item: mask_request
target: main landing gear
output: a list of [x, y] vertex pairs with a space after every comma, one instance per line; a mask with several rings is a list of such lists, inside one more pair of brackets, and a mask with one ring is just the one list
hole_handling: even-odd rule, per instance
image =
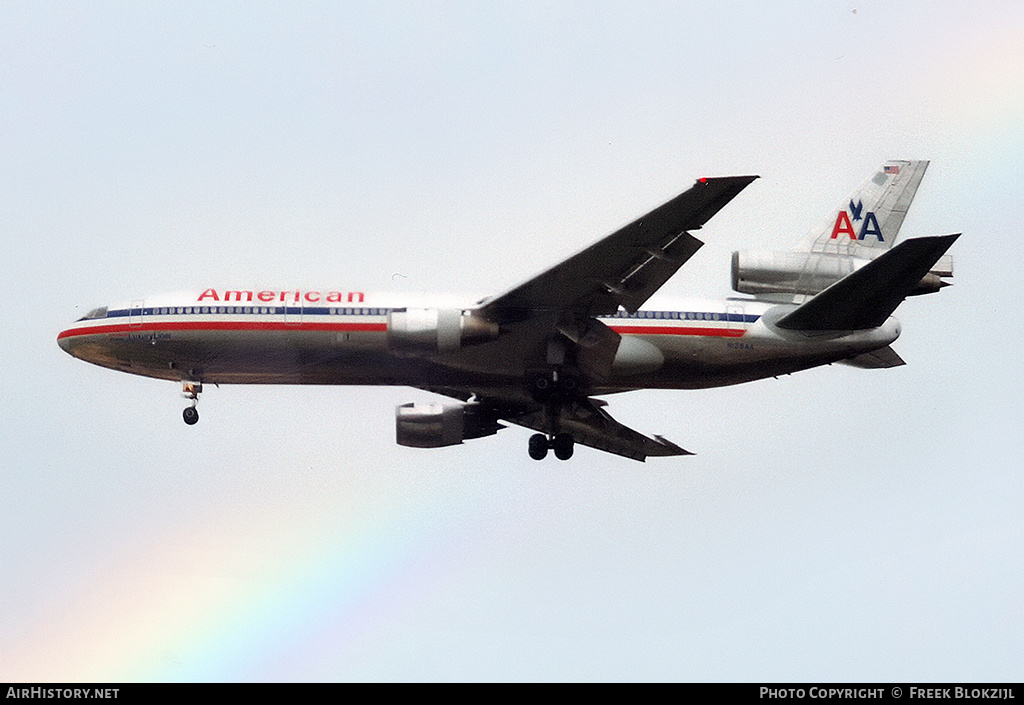
[[561, 460], [567, 460], [572, 457], [574, 449], [574, 440], [571, 434], [565, 433], [560, 433], [550, 437], [540, 432], [531, 436], [529, 440], [529, 456], [535, 460], [543, 460], [547, 454], [549, 449], [553, 451], [556, 457]]
[[582, 381], [577, 370], [563, 366], [565, 351], [553, 344], [548, 350], [549, 367], [526, 371], [526, 387], [533, 400], [544, 406], [544, 421], [540, 426], [548, 433], [536, 433], [530, 437], [528, 449], [530, 457], [536, 460], [544, 459], [550, 449], [559, 460], [569, 460], [573, 454], [575, 441], [571, 434], [559, 431], [559, 422], [563, 407], [579, 397], [585, 396]]
[[199, 395], [202, 391], [202, 384], [198, 382], [183, 381], [183, 396], [187, 399], [191, 399], [191, 405], [187, 407], [183, 410], [183, 420], [188, 425], [195, 425], [199, 419], [199, 415], [196, 407]]

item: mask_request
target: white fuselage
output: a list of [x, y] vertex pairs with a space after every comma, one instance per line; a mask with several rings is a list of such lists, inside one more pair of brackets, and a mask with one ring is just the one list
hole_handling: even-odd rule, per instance
[[[118, 303], [92, 312], [58, 335], [59, 346], [74, 356], [105, 367], [156, 378], [214, 383], [407, 385], [426, 388], [470, 384], [482, 389], [520, 384], [534, 351], [518, 351], [513, 356], [502, 343], [502, 329], [492, 341], [466, 342], [460, 350], [448, 353], [403, 347], [394, 339], [392, 315], [397, 311], [439, 308], [468, 311], [476, 307], [475, 298], [366, 293], [335, 290], [241, 290], [207, 289], [202, 292], [171, 294]], [[777, 328], [772, 323], [794, 307], [741, 299], [706, 301], [654, 297], [639, 312], [597, 319], [623, 337], [609, 377], [591, 390], [595, 394], [646, 388], [701, 388], [732, 384], [795, 371], [848, 358], [889, 345], [900, 335], [899, 322], [892, 318], [877, 329], [814, 334]]]

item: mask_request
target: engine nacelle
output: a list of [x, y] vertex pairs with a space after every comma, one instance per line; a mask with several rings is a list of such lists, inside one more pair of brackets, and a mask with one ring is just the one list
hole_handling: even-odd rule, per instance
[[497, 337], [499, 330], [497, 324], [459, 309], [414, 308], [392, 309], [388, 317], [388, 342], [392, 348], [437, 352], [449, 352], [469, 344], [489, 341]]
[[869, 260], [836, 255], [828, 253], [814, 253], [783, 251], [735, 251], [732, 256], [732, 287], [736, 292], [754, 294], [779, 293], [792, 294], [816, 294], [868, 262]]
[[[790, 251], [735, 251], [732, 256], [732, 288], [737, 292], [757, 295], [768, 294], [796, 294], [815, 295], [866, 264], [871, 260], [832, 253], [813, 253]], [[932, 293], [949, 284], [940, 277], [952, 277], [952, 260], [947, 254], [927, 273], [910, 295]]]
[[430, 448], [456, 445], [465, 440], [494, 434], [504, 426], [498, 422], [496, 417], [478, 404], [474, 403], [464, 404], [460, 403], [446, 404], [439, 403], [425, 404], [409, 403], [396, 407], [396, 441], [399, 445], [422, 448]]

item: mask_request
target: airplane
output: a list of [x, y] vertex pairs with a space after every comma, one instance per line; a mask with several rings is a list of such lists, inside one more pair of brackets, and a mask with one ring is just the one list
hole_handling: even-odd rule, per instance
[[435, 449], [494, 434], [510, 423], [535, 431], [528, 443], [529, 456], [540, 461], [551, 451], [562, 461], [571, 457], [577, 444], [636, 460], [693, 454], [659, 435], [647, 436], [611, 418], [604, 395], [646, 389], [695, 389], [731, 385], [834, 363], [864, 368], [887, 368], [905, 364], [891, 346], [902, 330], [892, 313], [907, 296], [939, 292], [953, 273], [948, 249], [960, 234], [896, 239], [929, 162], [924, 161], [888, 161], [789, 251], [733, 252], [732, 287], [739, 295], [716, 301], [657, 298], [654, 293], [704, 245], [693, 235], [758, 176], [701, 177], [688, 190], [547, 270], [498, 295], [483, 298], [373, 294], [343, 288], [301, 289], [207, 287], [199, 291], [134, 299], [94, 309], [58, 335], [59, 346], [75, 357], [114, 370], [179, 382], [190, 404], [182, 413], [187, 425], [198, 422], [196, 404], [204, 384], [404, 385], [445, 396], [446, 402], [402, 404], [396, 408], [396, 442], [404, 446]]

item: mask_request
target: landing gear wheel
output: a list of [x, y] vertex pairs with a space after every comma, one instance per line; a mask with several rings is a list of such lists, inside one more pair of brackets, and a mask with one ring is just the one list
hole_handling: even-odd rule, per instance
[[554, 391], [554, 382], [542, 373], [534, 377], [530, 382], [530, 391], [534, 400], [542, 403], [548, 400], [552, 395]]
[[526, 387], [528, 392], [537, 403], [546, 403], [550, 401], [558, 401], [571, 400], [581, 395], [582, 382], [577, 371], [569, 368], [546, 368], [529, 371], [526, 377]]
[[199, 396], [202, 391], [202, 383], [194, 381], [182, 380], [182, 396], [187, 399], [191, 400], [191, 405], [183, 410], [183, 419], [187, 425], [193, 425], [197, 423], [199, 419], [199, 415], [196, 406]]
[[528, 449], [530, 457], [535, 460], [542, 460], [547, 456], [549, 446], [547, 437], [543, 434], [538, 433], [531, 436], [529, 440]]
[[550, 444], [556, 457], [561, 460], [567, 460], [572, 457], [574, 449], [574, 440], [571, 434], [563, 433], [555, 436]]

